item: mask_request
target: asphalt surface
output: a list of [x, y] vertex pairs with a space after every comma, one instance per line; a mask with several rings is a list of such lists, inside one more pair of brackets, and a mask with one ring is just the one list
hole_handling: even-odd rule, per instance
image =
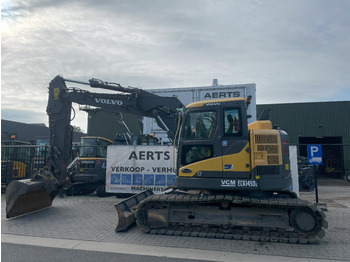
[[31, 261], [42, 262], [53, 261], [57, 262], [61, 261], [68, 262], [79, 262], [83, 261], [86, 262], [107, 261], [130, 262], [130, 261], [137, 262], [185, 262], [206, 261], [204, 260], [183, 259], [162, 257], [143, 255], [135, 255], [131, 254], [115, 253], [96, 251], [88, 251], [47, 247], [2, 243], [1, 247], [2, 249], [2, 261], [7, 261], [26, 262]]
[[[329, 227], [326, 231], [326, 235], [319, 243], [310, 245], [260, 242], [237, 240], [199, 238], [192, 237], [151, 235], [142, 233], [136, 226], [125, 232], [117, 233], [114, 230], [117, 224], [117, 216], [113, 204], [119, 200], [115, 197], [99, 198], [95, 195], [67, 197], [55, 199], [52, 207], [24, 216], [13, 219], [5, 219], [5, 199], [3, 194], [1, 198], [2, 261], [20, 261], [25, 254], [40, 254], [45, 254], [42, 261], [47, 260], [62, 261], [55, 258], [67, 258], [73, 256], [75, 260], [69, 259], [71, 261], [87, 261], [91, 258], [107, 260], [118, 257], [118, 261], [125, 259], [148, 261], [148, 259], [155, 261], [185, 261], [189, 259], [193, 261], [287, 261], [350, 261], [350, 198], [349, 185], [329, 185], [320, 187], [320, 202], [327, 202], [328, 209], [326, 213]], [[314, 192], [302, 194], [302, 198], [314, 198]], [[27, 262], [32, 260], [26, 258]], [[36, 259], [32, 261], [41, 261]]]

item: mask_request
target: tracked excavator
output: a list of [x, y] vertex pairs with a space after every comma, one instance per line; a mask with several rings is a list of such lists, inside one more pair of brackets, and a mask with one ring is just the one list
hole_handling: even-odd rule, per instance
[[65, 182], [67, 175], [65, 158], [69, 151], [69, 127], [71, 102], [84, 103], [101, 107], [105, 110], [118, 110], [154, 118], [160, 127], [164, 129], [177, 148], [176, 170], [177, 168], [176, 185], [159, 194], [154, 194], [150, 191], [145, 191], [116, 204], [118, 215], [117, 231], [126, 230], [136, 222], [145, 233], [235, 239], [297, 243], [313, 243], [324, 237], [327, 224], [324, 212], [317, 205], [301, 199], [290, 190], [291, 182], [288, 137], [286, 131], [273, 129], [270, 121], [261, 119], [248, 125], [247, 107], [250, 99], [236, 98], [220, 99], [195, 102], [184, 107], [176, 97], [161, 97], [140, 89], [122, 87], [118, 84], [109, 83], [94, 79], [89, 81], [90, 86], [113, 90], [125, 93], [103, 95], [75, 89], [68, 89], [65, 84], [68, 80], [58, 75], [50, 84], [49, 91], [48, 113], [50, 122], [50, 137], [51, 151], [50, 164], [45, 173], [38, 173], [28, 180], [20, 180], [10, 184], [6, 190], [7, 217], [13, 217], [49, 206], [60, 188]]
[[286, 131], [272, 129], [272, 124], [267, 118], [268, 112], [262, 114], [259, 120], [248, 125], [247, 107], [250, 99], [233, 98], [196, 102], [189, 104], [185, 109], [179, 130], [177, 146], [177, 166], [176, 187], [170, 188], [161, 194], [154, 194], [150, 191], [146, 191], [116, 204], [118, 219], [117, 232], [125, 230], [135, 222], [145, 233], [218, 238], [295, 243], [313, 243], [324, 237], [328, 224], [325, 218], [325, 213], [317, 205], [301, 199], [291, 190], [291, 176], [288, 137]]

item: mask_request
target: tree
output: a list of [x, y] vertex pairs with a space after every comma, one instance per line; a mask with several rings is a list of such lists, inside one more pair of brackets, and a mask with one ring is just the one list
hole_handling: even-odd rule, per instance
[[72, 128], [73, 126], [73, 131], [76, 132], [80, 132], [84, 133], [84, 129], [83, 131], [79, 126], [74, 126], [73, 124]]

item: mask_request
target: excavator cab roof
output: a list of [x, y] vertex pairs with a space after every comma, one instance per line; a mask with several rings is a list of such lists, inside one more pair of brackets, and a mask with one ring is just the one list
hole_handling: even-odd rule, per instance
[[209, 104], [220, 103], [224, 102], [239, 101], [244, 101], [244, 98], [240, 98], [242, 97], [238, 98], [226, 98], [210, 100], [205, 100], [191, 103], [186, 106], [186, 108], [202, 107], [203, 106]]
[[113, 141], [109, 139], [103, 137], [93, 136], [87, 136], [85, 137], [81, 137], [81, 139], [98, 139], [103, 140], [111, 144], [113, 144]]

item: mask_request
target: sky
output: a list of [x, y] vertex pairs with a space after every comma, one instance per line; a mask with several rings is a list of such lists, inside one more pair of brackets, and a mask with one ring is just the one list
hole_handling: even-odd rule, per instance
[[[257, 104], [330, 101], [350, 100], [350, 0], [283, 0], [132, 0], [128, 1], [92, 0], [1, 0], [1, 119], [29, 123], [48, 123], [46, 112], [48, 84], [58, 74], [66, 78], [84, 81], [95, 78], [144, 89], [207, 86], [211, 85], [215, 77], [221, 85], [255, 83]], [[71, 123], [87, 131], [87, 113], [80, 111]]]

